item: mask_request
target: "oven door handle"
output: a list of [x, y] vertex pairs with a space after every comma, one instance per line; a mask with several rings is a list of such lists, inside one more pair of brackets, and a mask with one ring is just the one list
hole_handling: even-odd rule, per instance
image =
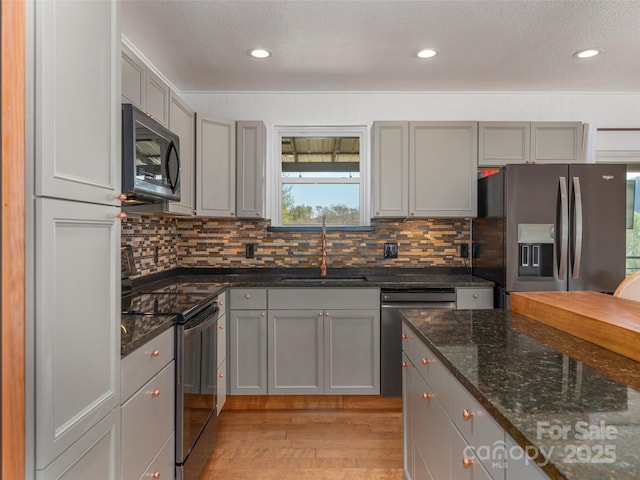
[[187, 338], [196, 335], [205, 330], [213, 326], [217, 323], [217, 315], [213, 314], [210, 318], [203, 322], [199, 323], [193, 327], [189, 328], [188, 329], [186, 324], [184, 329], [184, 337]]

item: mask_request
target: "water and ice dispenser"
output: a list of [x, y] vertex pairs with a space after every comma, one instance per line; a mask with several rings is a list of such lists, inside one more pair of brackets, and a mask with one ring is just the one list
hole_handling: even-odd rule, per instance
[[518, 224], [518, 240], [519, 260], [518, 275], [526, 277], [553, 277], [554, 224]]

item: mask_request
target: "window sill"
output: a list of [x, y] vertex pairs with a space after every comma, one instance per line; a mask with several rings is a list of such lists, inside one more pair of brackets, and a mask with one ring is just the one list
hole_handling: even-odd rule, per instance
[[[307, 226], [299, 225], [293, 225], [289, 226], [269, 226], [266, 231], [275, 232], [321, 232], [322, 228], [320, 225], [311, 225]], [[375, 231], [375, 226], [350, 226], [346, 225], [344, 226], [326, 226], [326, 232], [370, 232]]]

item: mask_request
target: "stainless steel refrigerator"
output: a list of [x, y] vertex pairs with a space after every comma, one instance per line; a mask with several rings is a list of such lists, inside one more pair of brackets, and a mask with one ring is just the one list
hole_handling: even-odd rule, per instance
[[478, 217], [472, 224], [473, 274], [496, 282], [496, 305], [506, 306], [509, 292], [530, 291], [588, 290], [611, 293], [625, 277], [626, 223], [626, 165], [586, 164], [514, 164], [501, 168], [498, 173], [478, 180]]

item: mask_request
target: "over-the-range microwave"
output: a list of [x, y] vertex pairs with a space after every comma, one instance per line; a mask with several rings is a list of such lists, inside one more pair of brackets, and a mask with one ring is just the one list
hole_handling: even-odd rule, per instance
[[123, 203], [151, 203], [163, 200], [180, 201], [180, 173], [181, 169], [180, 158], [179, 137], [162, 125], [156, 120], [131, 104], [122, 104], [122, 189], [127, 198]]

